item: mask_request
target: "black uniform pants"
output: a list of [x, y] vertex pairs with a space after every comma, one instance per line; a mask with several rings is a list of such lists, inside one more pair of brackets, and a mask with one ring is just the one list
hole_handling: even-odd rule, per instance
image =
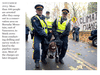
[[68, 36], [63, 36], [65, 37], [61, 37], [60, 40], [63, 41], [63, 42], [59, 49], [58, 48], [59, 52], [58, 50], [59, 54], [59, 58], [61, 61], [64, 57], [66, 53], [68, 46]]

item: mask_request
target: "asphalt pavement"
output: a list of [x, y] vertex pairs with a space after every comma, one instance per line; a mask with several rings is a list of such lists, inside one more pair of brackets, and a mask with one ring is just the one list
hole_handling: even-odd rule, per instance
[[[26, 42], [26, 63], [25, 61], [26, 65], [26, 70], [97, 70], [97, 47], [94, 47], [90, 44], [82, 42], [75, 42], [74, 40], [70, 39], [68, 41], [68, 48], [65, 56], [63, 60], [64, 60], [64, 64], [56, 63], [55, 64], [55, 59], [51, 59], [47, 58], [46, 57], [47, 63], [46, 65], [41, 62], [41, 59], [40, 62], [40, 68], [36, 69], [38, 68], [35, 68], [35, 64], [33, 59], [32, 58], [32, 51], [33, 53], [32, 45], [32, 41], [30, 35], [29, 36], [28, 42]], [[42, 51], [41, 49], [40, 54]]]

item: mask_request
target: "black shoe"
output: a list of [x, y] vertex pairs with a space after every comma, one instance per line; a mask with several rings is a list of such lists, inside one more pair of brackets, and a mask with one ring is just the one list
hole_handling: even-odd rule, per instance
[[36, 62], [36, 63], [35, 67], [38, 68], [40, 67], [39, 62]]
[[59, 63], [59, 60], [57, 56], [55, 59], [56, 64], [57, 63]]
[[44, 59], [40, 60], [43, 62], [41, 63], [47, 64], [47, 61]]
[[59, 63], [64, 64], [64, 61], [62, 59], [58, 61], [61, 62]]

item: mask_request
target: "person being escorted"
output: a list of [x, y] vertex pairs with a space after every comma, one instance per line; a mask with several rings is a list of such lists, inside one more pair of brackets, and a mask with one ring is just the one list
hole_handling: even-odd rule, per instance
[[41, 59], [42, 63], [47, 64], [47, 61], [44, 59], [46, 59], [47, 51], [48, 40], [48, 36], [46, 35], [48, 35], [48, 31], [47, 26], [44, 20], [45, 20], [45, 16], [43, 15], [42, 14], [44, 6], [40, 4], [37, 4], [35, 7], [37, 15], [36, 13], [36, 15], [32, 17], [31, 21], [32, 23], [33, 28], [34, 26], [35, 31], [34, 44], [34, 58], [36, 66], [36, 68], [39, 68], [40, 67], [39, 63], [40, 57], [40, 42], [42, 46], [42, 54]]
[[50, 40], [52, 36], [52, 25], [53, 21], [50, 17], [50, 12], [48, 11], [46, 11], [45, 21], [48, 27], [48, 32], [49, 30], [48, 35], [48, 39], [50, 42]]
[[70, 30], [70, 22], [67, 18], [67, 13], [68, 15], [69, 11], [68, 9], [63, 9], [62, 12], [62, 16], [61, 16], [55, 20], [52, 27], [53, 35], [54, 35], [56, 40], [61, 40], [63, 42], [61, 46], [60, 46], [58, 50], [60, 51], [58, 51], [59, 55], [59, 59], [57, 56], [55, 60], [57, 64], [59, 61], [61, 64], [65, 64], [64, 63], [63, 59], [66, 53], [66, 52], [68, 45], [68, 37]]
[[28, 42], [28, 37], [30, 29], [29, 28], [26, 23], [26, 42]]

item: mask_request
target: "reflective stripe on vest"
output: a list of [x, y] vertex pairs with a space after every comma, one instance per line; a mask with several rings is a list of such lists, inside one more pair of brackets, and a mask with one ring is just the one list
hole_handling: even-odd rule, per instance
[[67, 24], [68, 24], [68, 20], [65, 20], [62, 24], [60, 23], [61, 19], [61, 17], [57, 20], [56, 21], [58, 22], [56, 22], [58, 26], [56, 31], [62, 33], [63, 33], [65, 29]]
[[47, 26], [44, 21], [40, 19], [38, 15], [35, 16], [39, 19], [39, 20], [45, 33], [47, 34], [48, 33]]
[[54, 23], [50, 20], [52, 19], [45, 19], [45, 21], [47, 24], [48, 28], [52, 28], [52, 23]]

